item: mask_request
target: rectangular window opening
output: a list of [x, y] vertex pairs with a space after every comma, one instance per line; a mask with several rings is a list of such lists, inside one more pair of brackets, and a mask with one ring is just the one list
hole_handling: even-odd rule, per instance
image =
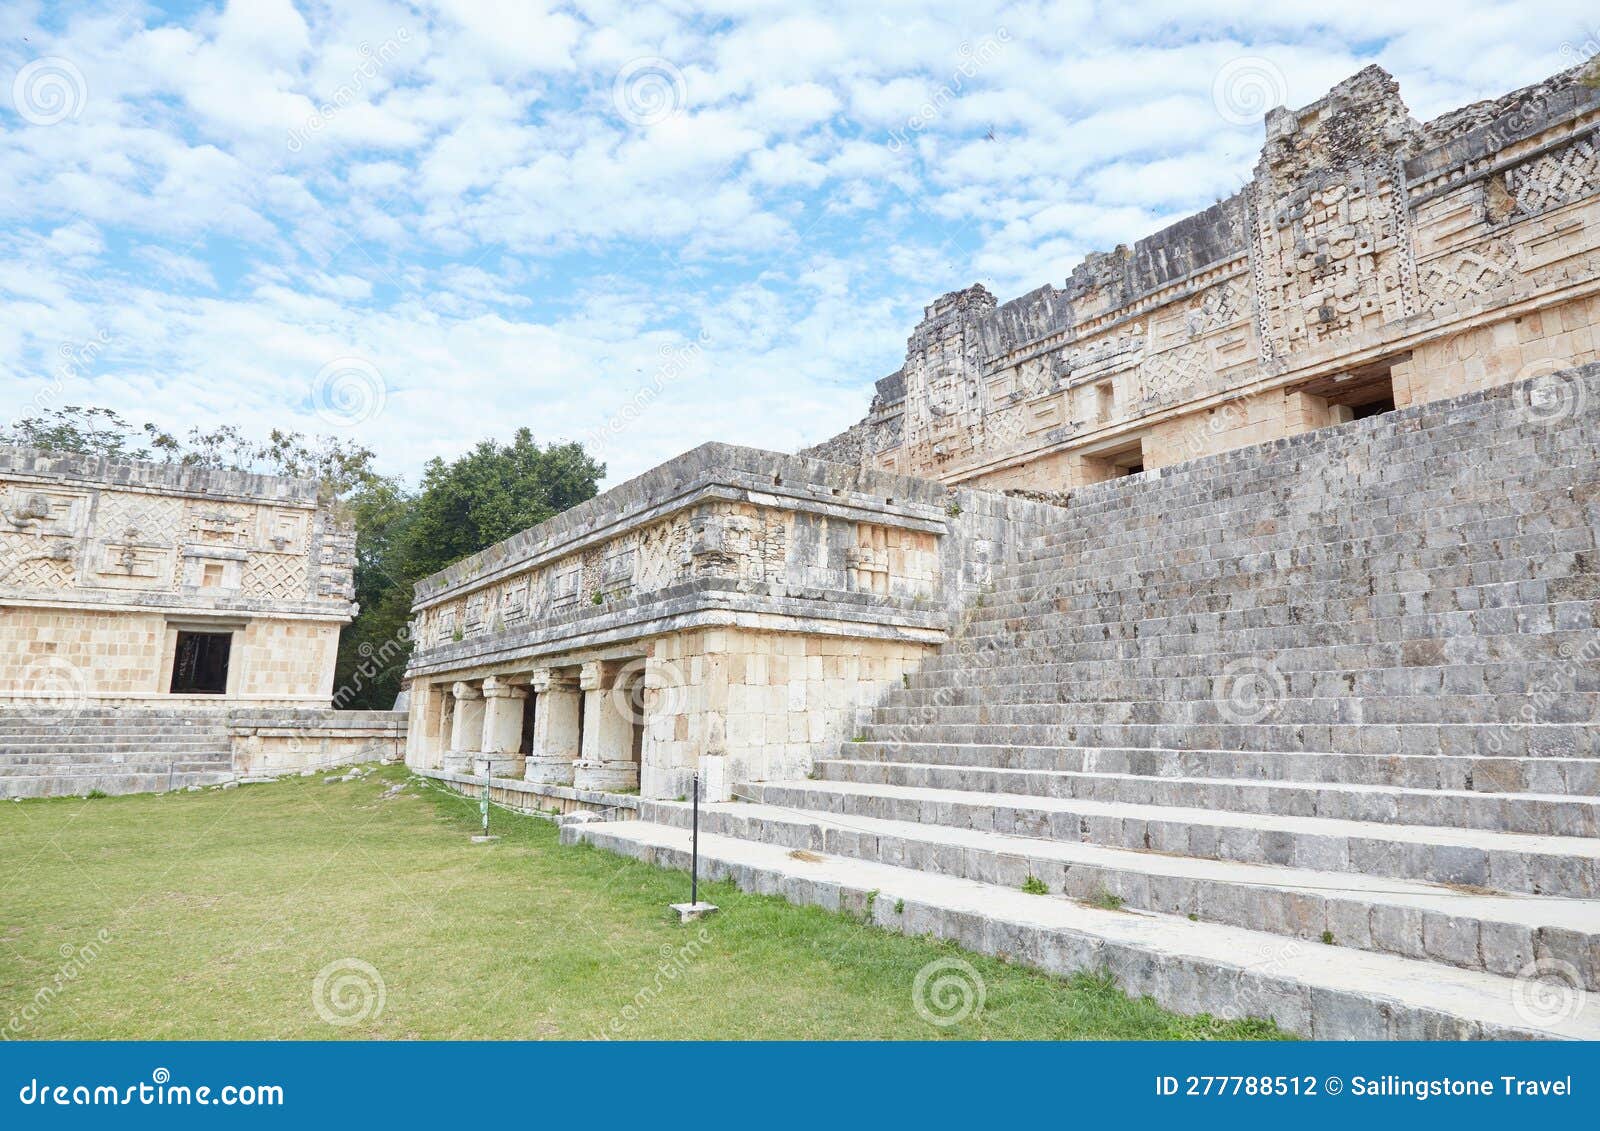
[[227, 690], [232, 634], [178, 631], [170, 689], [171, 694], [225, 694]]

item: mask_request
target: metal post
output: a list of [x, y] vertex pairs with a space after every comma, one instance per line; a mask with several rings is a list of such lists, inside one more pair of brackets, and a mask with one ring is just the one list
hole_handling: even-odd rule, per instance
[[491, 843], [497, 841], [498, 837], [490, 834], [489, 814], [490, 810], [490, 784], [492, 761], [485, 760], [483, 780], [480, 798], [481, 833], [471, 837], [472, 843]]
[[718, 910], [714, 905], [700, 903], [698, 892], [699, 795], [701, 787], [700, 774], [696, 770], [692, 776], [691, 859], [691, 901], [686, 904], [671, 904], [671, 909], [677, 912], [681, 922], [686, 923], [703, 917]]

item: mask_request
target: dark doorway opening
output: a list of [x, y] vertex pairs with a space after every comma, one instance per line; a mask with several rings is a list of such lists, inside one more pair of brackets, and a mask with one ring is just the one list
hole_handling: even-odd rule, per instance
[[1364, 403], [1350, 405], [1351, 419], [1357, 420], [1394, 411], [1396, 407], [1392, 393]]
[[533, 752], [536, 729], [536, 721], [537, 697], [531, 690], [523, 701], [524, 706], [521, 725], [519, 745], [519, 754], [528, 755]]
[[178, 631], [170, 691], [175, 694], [226, 694], [232, 633], [205, 633]]
[[1371, 363], [1334, 376], [1317, 380], [1298, 387], [1298, 391], [1323, 399], [1329, 407], [1330, 423], [1344, 423], [1395, 411], [1396, 405], [1392, 370], [1395, 364], [1408, 358], [1407, 354]]

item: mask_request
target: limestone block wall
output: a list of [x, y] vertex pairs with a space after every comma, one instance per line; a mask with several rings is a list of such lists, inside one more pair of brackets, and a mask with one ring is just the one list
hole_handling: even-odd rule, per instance
[[0, 606], [0, 699], [24, 700], [37, 695], [126, 704], [200, 706], [221, 702], [252, 701], [264, 705], [321, 705], [330, 699], [341, 620], [239, 620], [231, 656], [227, 695], [172, 695], [169, 690], [178, 623], [163, 612], [58, 609], [45, 606]]
[[737, 783], [803, 777], [817, 752], [851, 739], [858, 718], [903, 681], [935, 647], [928, 644], [729, 629], [671, 635], [652, 642], [646, 689], [649, 751], [640, 788], [646, 797], [669, 798], [687, 793], [689, 774], [699, 769], [710, 797], [726, 797]]
[[242, 776], [272, 775], [376, 761], [394, 761], [404, 756], [406, 717], [402, 712], [289, 709], [237, 709], [229, 711], [227, 721], [234, 771]]
[[553, 787], [677, 796], [697, 766], [724, 796], [735, 781], [794, 771], [848, 730], [849, 720], [947, 637], [958, 613], [1057, 511], [1052, 506], [820, 461], [723, 445], [707, 445], [418, 584], [414, 613], [408, 756], [410, 764], [461, 774], [477, 767]]
[[[234, 702], [308, 706], [328, 704], [340, 626], [353, 618], [353, 533], [322, 503], [314, 481], [0, 447], [0, 704], [46, 696], [119, 704], [223, 705]], [[173, 695], [170, 691], [179, 632], [229, 636], [225, 694]]]
[[1600, 286], [1600, 161], [1593, 132], [1600, 121], [1600, 92], [1582, 83], [1583, 67], [1424, 124], [1410, 118], [1393, 78], [1375, 66], [1354, 75], [1310, 107], [1272, 110], [1256, 174], [1240, 193], [1131, 246], [1091, 256], [1065, 280], [1001, 305], [981, 286], [940, 297], [912, 333], [901, 370], [880, 381], [867, 417], [809, 454], [955, 483], [1053, 492], [1322, 427], [1391, 398], [1395, 406], [1440, 399], [1597, 359], [1593, 319]]
[[324, 705], [331, 699], [341, 622], [261, 619], [249, 621], [239, 638], [242, 651], [237, 696], [244, 699], [277, 701], [289, 703], [310, 699]]

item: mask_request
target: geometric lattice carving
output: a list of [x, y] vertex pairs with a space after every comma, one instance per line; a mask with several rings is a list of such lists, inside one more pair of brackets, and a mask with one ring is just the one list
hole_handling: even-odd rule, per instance
[[1239, 277], [1209, 287], [1191, 301], [1184, 321], [1190, 338], [1197, 337], [1228, 325], [1251, 313], [1253, 296], [1246, 277]]
[[183, 500], [120, 492], [102, 492], [95, 516], [95, 530], [98, 537], [107, 541], [171, 546], [178, 543], [183, 530]]
[[1600, 164], [1593, 139], [1585, 137], [1564, 148], [1548, 153], [1508, 170], [1504, 176], [1506, 190], [1515, 203], [1512, 215], [1516, 217], [1533, 216], [1590, 195], [1600, 177]]
[[303, 600], [307, 598], [308, 568], [305, 558], [270, 554], [251, 554], [244, 573], [243, 594], [247, 596], [281, 600]]
[[1205, 343], [1190, 343], [1147, 357], [1139, 366], [1140, 382], [1146, 400], [1163, 401], [1180, 392], [1193, 389], [1211, 372], [1209, 351]]
[[1462, 301], [1486, 297], [1496, 288], [1515, 278], [1515, 252], [1510, 240], [1496, 239], [1472, 249], [1442, 256], [1418, 267], [1418, 288], [1421, 308], [1430, 311], [1458, 304]]
[[69, 587], [73, 584], [76, 572], [75, 552], [72, 543], [63, 540], [40, 538], [0, 531], [0, 588], [56, 589]]

